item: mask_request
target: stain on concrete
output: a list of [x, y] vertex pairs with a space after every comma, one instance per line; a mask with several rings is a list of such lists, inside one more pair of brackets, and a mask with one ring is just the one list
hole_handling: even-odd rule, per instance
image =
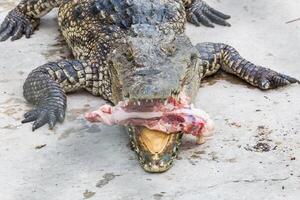
[[163, 194], [157, 193], [153, 195], [153, 199], [156, 200], [161, 200], [163, 198]]
[[37, 149], [41, 149], [47, 146], [47, 144], [41, 144], [43, 145], [38, 145], [34, 148]]
[[19, 98], [12, 97], [14, 98], [10, 98], [8, 99], [4, 102], [0, 104], [2, 107], [2, 105], [13, 104], [23, 104], [27, 102], [23, 99]]
[[199, 151], [195, 151], [194, 153], [198, 155], [205, 154], [207, 152], [205, 150], [201, 150]]
[[252, 149], [253, 151], [260, 152], [266, 152], [270, 151], [271, 147], [268, 143], [263, 142], [259, 142], [253, 146]]
[[198, 155], [194, 154], [189, 157], [192, 159], [198, 159], [202, 158]]
[[[17, 81], [17, 82], [21, 81], [25, 81], [22, 79], [12, 79], [14, 80], [10, 79], [2, 79], [1, 81], [0, 79], [0, 83], [5, 83]], [[5, 91], [4, 93], [6, 93]]]
[[247, 13], [249, 10], [250, 9], [246, 6], [243, 6], [243, 8]]
[[88, 199], [94, 196], [96, 193], [88, 190], [84, 190], [86, 191], [83, 193], [84, 198], [87, 199]]
[[263, 126], [265, 125], [261, 125], [257, 127], [258, 135], [261, 136], [266, 137], [273, 132], [273, 131], [269, 129], [270, 128]]
[[237, 159], [235, 158], [228, 158], [230, 159], [225, 159], [226, 162], [232, 163], [236, 163], [237, 161]]
[[14, 115], [17, 111], [15, 108], [11, 107], [10, 107], [6, 109], [1, 113], [7, 114], [6, 115], [10, 116]]
[[136, 160], [136, 157], [134, 156], [129, 156], [128, 160]]
[[269, 136], [273, 131], [266, 127], [267, 126], [261, 125], [257, 127], [257, 133], [254, 137], [256, 138], [256, 144], [252, 145], [247, 144], [246, 147], [243, 148], [248, 151], [263, 152], [268, 152], [271, 150], [276, 150], [277, 146], [278, 145], [272, 145], [269, 143], [273, 141], [270, 138], [269, 140]]
[[80, 116], [84, 115], [86, 112], [90, 110], [89, 107], [85, 107], [83, 108], [77, 108], [68, 110], [66, 115], [66, 119], [69, 121], [71, 121], [75, 120]]
[[69, 128], [63, 131], [63, 132], [58, 139], [61, 140], [69, 137], [71, 133], [79, 132], [78, 128], [74, 128], [72, 127], [70, 128]]
[[15, 98], [10, 98], [4, 102], [0, 104], [0, 113], [1, 113], [5, 115], [14, 119], [15, 120], [20, 120], [25, 112], [26, 110], [25, 105], [26, 105], [24, 100], [23, 99]]
[[290, 159], [291, 161], [296, 160], [296, 157], [291, 157]]
[[186, 141], [182, 143], [181, 148], [182, 151], [186, 151], [192, 149], [196, 149], [194, 148], [199, 147], [198, 143], [197, 145], [195, 141]]
[[18, 71], [17, 73], [22, 76], [25, 72], [23, 71]]
[[217, 152], [211, 152], [207, 154], [211, 157], [212, 162], [213, 161], [218, 161], [218, 159]]
[[205, 154], [205, 151], [203, 150], [199, 151], [197, 151], [193, 152], [193, 153], [190, 157], [190, 159], [201, 159], [201, 155]]
[[198, 160], [194, 160], [190, 158], [188, 158], [188, 162], [192, 165], [195, 166], [198, 162]]
[[106, 173], [101, 177], [104, 179], [99, 180], [97, 184], [96, 183], [96, 187], [101, 188], [108, 184], [108, 183], [114, 179], [116, 179], [114, 178], [121, 175], [116, 175], [113, 173]]
[[225, 120], [224, 118], [224, 120], [229, 127], [241, 128], [243, 126], [241, 124], [237, 122], [233, 122], [226, 118]]
[[99, 124], [90, 124], [92, 125], [87, 124], [85, 125], [72, 127], [68, 128], [65, 130], [63, 132], [58, 139], [60, 140], [68, 138], [71, 134], [75, 134], [83, 132], [92, 133], [97, 133], [101, 132], [101, 128], [100, 128]]
[[93, 124], [86, 129], [85, 130], [86, 132], [91, 133], [97, 133], [101, 132], [101, 128], [100, 128], [99, 124]]
[[0, 128], [2, 129], [14, 130], [21, 126], [22, 125], [17, 125], [9, 124], [3, 127]]

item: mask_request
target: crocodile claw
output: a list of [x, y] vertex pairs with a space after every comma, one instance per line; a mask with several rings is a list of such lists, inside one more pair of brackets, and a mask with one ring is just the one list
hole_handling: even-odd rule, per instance
[[0, 30], [0, 42], [6, 40], [11, 37], [12, 42], [13, 41], [19, 39], [24, 35], [28, 38], [33, 34], [34, 29], [38, 26], [39, 22], [39, 19], [29, 19], [21, 13], [16, 9], [10, 11], [9, 14], [8, 14], [1, 25]]
[[295, 78], [277, 72], [269, 69], [265, 69], [265, 67], [260, 74], [258, 80], [258, 86], [259, 88], [264, 90], [271, 89], [296, 83], [300, 84], [300, 81]]
[[48, 123], [49, 127], [49, 129], [53, 129], [57, 122], [61, 122], [64, 120], [65, 116], [65, 107], [54, 100], [53, 101], [49, 100], [45, 101], [39, 105], [34, 109], [24, 114], [24, 119], [22, 123], [34, 122], [32, 127], [32, 131], [34, 131], [39, 128]]
[[200, 0], [195, 0], [187, 9], [187, 20], [191, 23], [197, 26], [203, 25], [209, 27], [214, 27], [214, 24], [218, 24], [224, 26], [231, 26], [226, 20], [230, 18], [230, 16], [216, 10], [205, 3], [204, 1]]

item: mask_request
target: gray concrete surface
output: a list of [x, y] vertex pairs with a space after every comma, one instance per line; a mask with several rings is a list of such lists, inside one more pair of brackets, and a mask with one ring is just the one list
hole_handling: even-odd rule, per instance
[[[31, 133], [31, 124], [21, 125], [20, 121], [24, 112], [31, 108], [22, 98], [22, 84], [29, 72], [36, 67], [49, 61], [60, 59], [68, 54], [60, 40], [54, 12], [43, 19], [39, 30], [30, 40], [24, 39], [14, 42], [0, 43], [0, 172], [0, 200], [78, 200], [82, 199], [113, 200], [145, 200], [149, 199], [160, 200], [182, 199], [191, 200], [205, 199], [210, 200], [268, 200], [295, 200], [300, 198], [300, 86], [296, 85], [267, 92], [263, 92], [247, 85], [231, 76], [221, 74], [205, 82], [199, 92], [197, 105], [207, 111], [216, 122], [216, 131], [214, 136], [202, 146], [195, 145], [192, 137], [185, 137], [180, 156], [171, 170], [162, 174], [147, 174], [139, 166], [132, 151], [128, 147], [128, 138], [120, 127], [112, 127], [91, 125], [83, 119], [83, 112], [99, 107], [103, 101], [84, 92], [69, 95], [67, 118], [63, 125], [58, 125], [52, 132], [45, 127]], [[194, 43], [206, 41], [224, 42], [236, 47], [242, 55], [254, 62], [300, 78], [299, 56], [300, 44], [300, 21], [285, 25], [286, 21], [299, 17], [300, 2], [293, 0], [238, 0], [209, 0], [210, 5], [232, 15], [231, 28], [218, 26], [214, 29], [198, 28], [187, 24], [187, 33]], [[0, 0], [0, 21], [15, 4], [13, 0]], [[46, 146], [37, 150], [38, 145]]]

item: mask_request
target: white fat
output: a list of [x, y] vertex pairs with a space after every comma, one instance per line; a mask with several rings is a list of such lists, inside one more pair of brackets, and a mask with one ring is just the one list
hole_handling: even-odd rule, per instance
[[127, 100], [124, 101], [124, 105], [127, 106], [129, 102], [128, 98]]
[[166, 104], [165, 107], [167, 110], [173, 110], [174, 109], [174, 105], [170, 104]]
[[163, 115], [163, 112], [127, 112], [122, 109], [117, 109], [112, 113], [111, 117], [115, 122], [119, 122], [124, 121], [130, 119], [136, 118], [141, 119], [148, 119], [160, 117]]
[[164, 106], [167, 106], [168, 104], [168, 100], [165, 100], [164, 102]]
[[208, 114], [204, 111], [200, 109], [196, 108], [192, 108], [194, 107], [190, 108], [185, 108], [179, 109], [172, 111], [175, 113], [183, 113], [192, 115], [196, 115], [200, 117], [205, 121], [209, 120], [210, 118]]

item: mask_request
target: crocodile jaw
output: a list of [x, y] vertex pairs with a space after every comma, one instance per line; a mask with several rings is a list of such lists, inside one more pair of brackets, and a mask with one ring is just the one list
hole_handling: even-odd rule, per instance
[[171, 168], [174, 160], [177, 156], [179, 148], [181, 143], [182, 133], [167, 134], [162, 132], [150, 130], [146, 128], [142, 127], [125, 127], [129, 135], [132, 148], [136, 152], [139, 162], [141, 166], [146, 172], [155, 173], [159, 173], [164, 172]]

